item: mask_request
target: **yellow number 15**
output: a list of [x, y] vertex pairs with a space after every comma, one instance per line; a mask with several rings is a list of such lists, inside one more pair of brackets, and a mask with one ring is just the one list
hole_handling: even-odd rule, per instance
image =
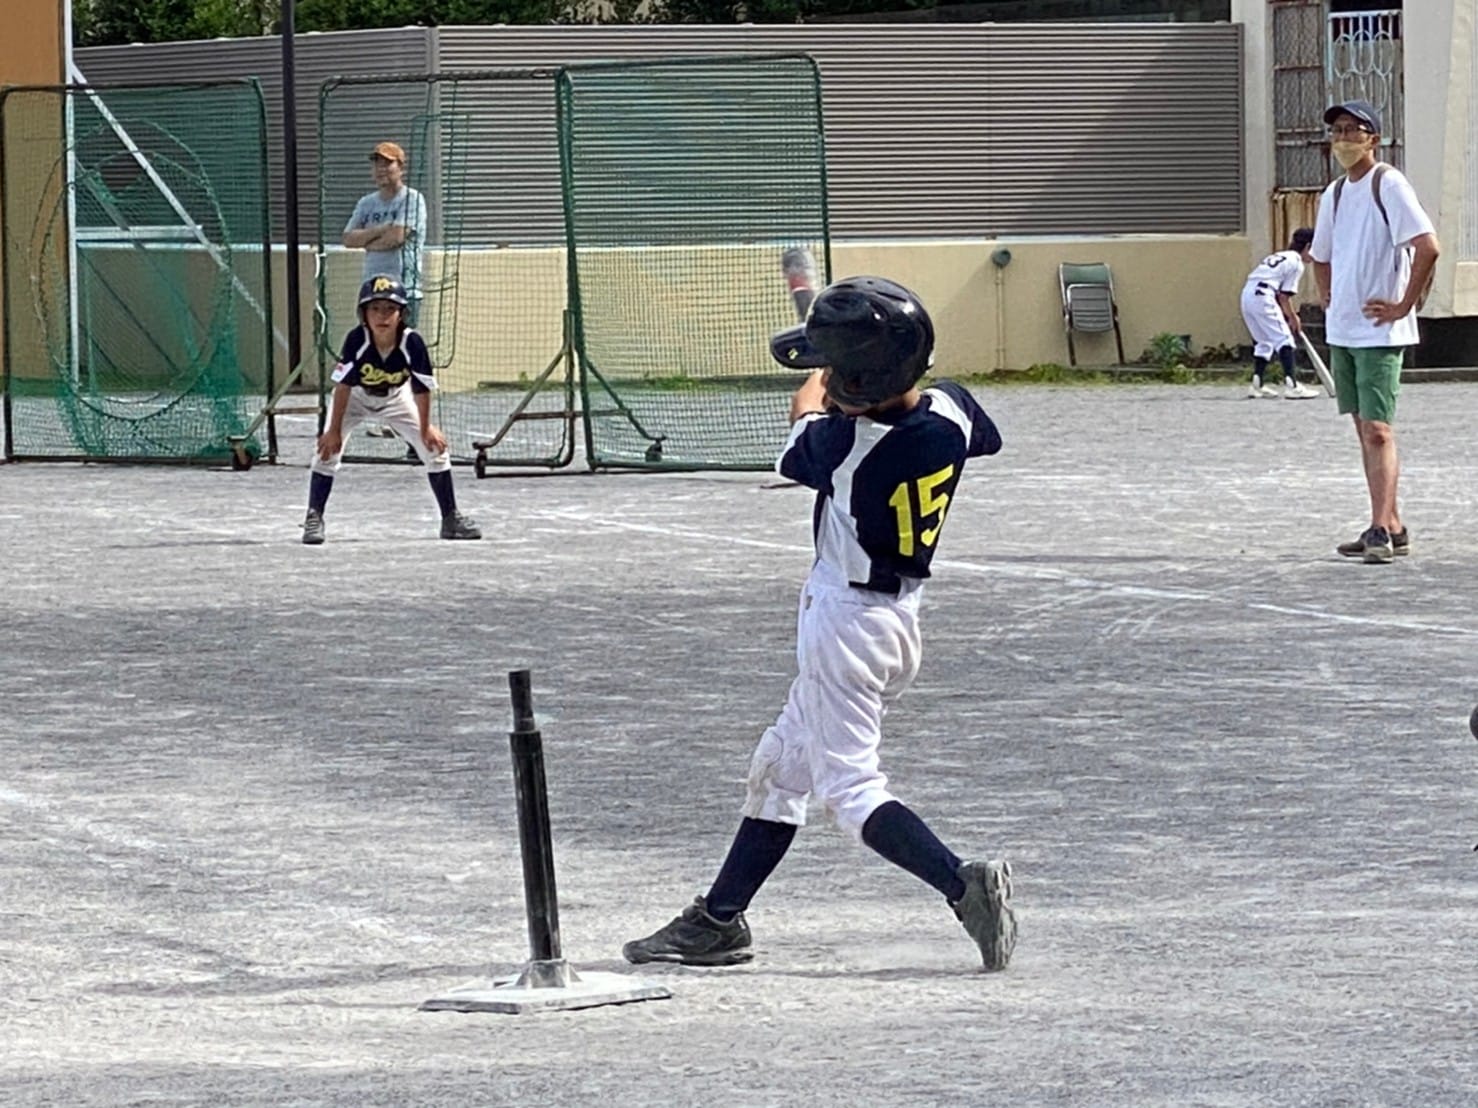
[[[917, 516], [914, 510], [914, 498], [910, 496], [909, 482], [901, 482], [887, 502], [895, 511], [898, 526], [900, 554], [905, 557], [914, 555], [916, 538], [925, 546], [933, 546], [943, 523], [950, 497], [947, 492], [936, 492], [939, 486], [947, 483], [954, 476], [955, 467], [951, 464], [936, 472], [919, 478], [914, 482], [917, 504]], [[920, 531], [917, 527], [931, 516], [935, 517], [933, 526]]]

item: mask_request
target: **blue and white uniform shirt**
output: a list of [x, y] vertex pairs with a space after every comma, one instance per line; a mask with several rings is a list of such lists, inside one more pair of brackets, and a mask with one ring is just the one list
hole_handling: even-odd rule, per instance
[[437, 387], [427, 347], [421, 334], [407, 326], [402, 332], [400, 343], [387, 355], [381, 356], [367, 327], [360, 325], [351, 330], [345, 339], [339, 360], [332, 374], [332, 381], [359, 388], [370, 396], [385, 397], [408, 383], [413, 393], [431, 392]]
[[1003, 444], [997, 427], [966, 389], [952, 382], [941, 382], [923, 391], [919, 403], [911, 410], [852, 417], [836, 411], [807, 414], [796, 421], [776, 465], [778, 474], [817, 490], [813, 527], [817, 561], [850, 585], [895, 595], [930, 575], [930, 563], [966, 459], [997, 453]]

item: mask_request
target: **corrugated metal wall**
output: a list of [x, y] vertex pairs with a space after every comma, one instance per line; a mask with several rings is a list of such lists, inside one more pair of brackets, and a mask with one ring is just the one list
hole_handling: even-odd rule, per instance
[[1145, 26], [980, 24], [944, 26], [453, 27], [440, 29], [440, 63], [443, 70], [684, 54], [803, 50], [816, 57], [823, 77], [832, 232], [836, 238], [965, 237], [1034, 234], [1090, 234], [1241, 231], [1242, 221], [1241, 27], [1229, 24]]
[[[298, 68], [304, 238], [317, 208], [315, 172], [317, 85], [330, 75], [445, 71], [552, 65], [582, 60], [803, 50], [816, 57], [824, 80], [832, 237], [842, 239], [1240, 232], [1243, 222], [1241, 27], [1233, 24], [1115, 25], [953, 25], [454, 27], [303, 36], [298, 45]], [[77, 62], [91, 82], [253, 74], [263, 81], [271, 113], [280, 108], [279, 47], [276, 38], [79, 50]]]

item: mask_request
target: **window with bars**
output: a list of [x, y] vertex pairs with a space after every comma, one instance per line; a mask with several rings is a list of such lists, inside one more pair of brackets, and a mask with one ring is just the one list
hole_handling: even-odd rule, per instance
[[1402, 25], [1400, 3], [1334, 3], [1328, 11], [1324, 0], [1270, 0], [1273, 78], [1273, 116], [1275, 151], [1274, 184], [1277, 190], [1321, 189], [1337, 171], [1330, 160], [1322, 114], [1328, 104], [1355, 99], [1368, 100], [1380, 110], [1383, 122], [1382, 159], [1398, 167], [1404, 166], [1404, 109]]

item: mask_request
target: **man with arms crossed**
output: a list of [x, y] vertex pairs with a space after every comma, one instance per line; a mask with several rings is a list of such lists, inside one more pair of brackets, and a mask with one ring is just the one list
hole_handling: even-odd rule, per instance
[[1382, 124], [1377, 109], [1366, 101], [1353, 101], [1330, 107], [1324, 115], [1334, 155], [1346, 172], [1322, 193], [1310, 254], [1321, 299], [1339, 412], [1351, 414], [1359, 440], [1371, 507], [1371, 524], [1357, 539], [1338, 545], [1339, 554], [1383, 564], [1409, 552], [1409, 536], [1397, 506], [1399, 462], [1393, 425], [1405, 348], [1419, 342], [1415, 311], [1429, 282], [1440, 250], [1432, 222], [1420, 206], [1410, 182], [1397, 169], [1376, 160]]
[[402, 148], [394, 142], [381, 142], [371, 151], [370, 160], [375, 189], [359, 200], [343, 232], [342, 242], [345, 247], [365, 250], [362, 280], [379, 275], [388, 275], [403, 283], [409, 298], [408, 322], [414, 327], [422, 291], [421, 257], [427, 222], [426, 207], [422, 194], [404, 183], [406, 157]]

